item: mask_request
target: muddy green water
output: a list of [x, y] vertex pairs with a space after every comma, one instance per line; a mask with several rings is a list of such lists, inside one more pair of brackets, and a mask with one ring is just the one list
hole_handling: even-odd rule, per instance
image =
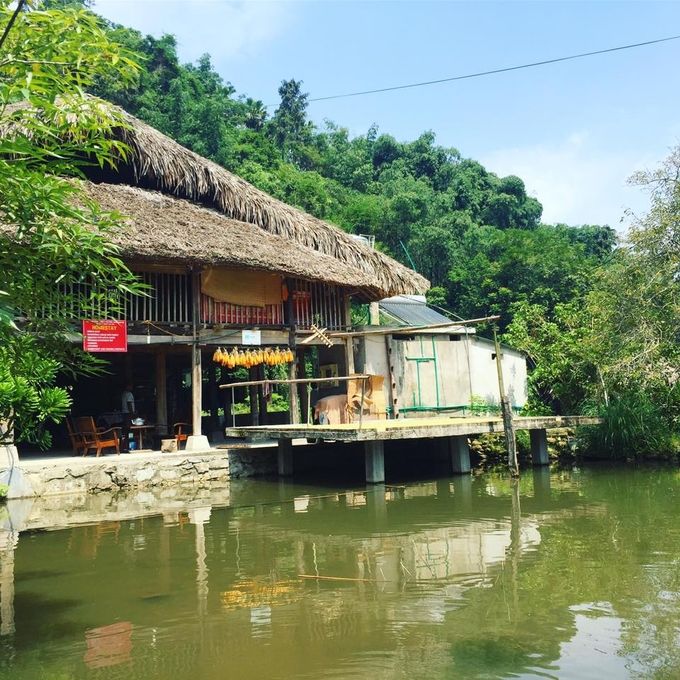
[[680, 473], [674, 470], [596, 469], [557, 473], [527, 472], [516, 486], [501, 474], [370, 487], [243, 481], [216, 492], [63, 499], [10, 505], [0, 520], [0, 677], [15, 680], [85, 678], [165, 679], [362, 678], [680, 678]]

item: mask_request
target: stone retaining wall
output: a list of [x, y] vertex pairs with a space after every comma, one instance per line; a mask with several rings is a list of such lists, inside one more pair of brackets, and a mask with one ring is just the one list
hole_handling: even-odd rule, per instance
[[[165, 453], [131, 454], [90, 458], [67, 458], [32, 460], [20, 460], [15, 463], [11, 473], [15, 482], [10, 484], [9, 498], [63, 494], [76, 494], [154, 488], [176, 485], [207, 487], [219, 486], [231, 479], [272, 473], [276, 471], [276, 449], [262, 449], [250, 450], [213, 450], [202, 453]], [[9, 474], [8, 470], [0, 470], [0, 474], [5, 477]]]

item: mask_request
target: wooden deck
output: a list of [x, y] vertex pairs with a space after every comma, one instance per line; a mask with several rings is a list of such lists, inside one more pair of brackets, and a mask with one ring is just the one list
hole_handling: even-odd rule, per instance
[[[458, 418], [454, 417], [433, 417], [375, 421], [338, 425], [309, 425], [305, 424], [237, 427], [226, 428], [226, 436], [251, 440], [281, 440], [303, 438], [331, 441], [360, 442], [465, 436], [489, 433], [503, 433], [503, 424], [501, 417]], [[586, 416], [541, 416], [539, 417], [517, 417], [512, 420], [516, 430], [541, 430], [599, 424], [602, 419]]]

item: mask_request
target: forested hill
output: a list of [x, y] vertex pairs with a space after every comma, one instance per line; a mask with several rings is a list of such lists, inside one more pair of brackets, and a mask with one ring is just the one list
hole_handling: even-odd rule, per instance
[[507, 324], [512, 303], [522, 299], [551, 307], [583, 291], [584, 279], [593, 263], [611, 251], [616, 233], [608, 227], [589, 226], [574, 228], [541, 225], [542, 204], [528, 195], [520, 177], [498, 177], [474, 160], [463, 158], [457, 149], [437, 146], [434, 133], [427, 131], [411, 142], [400, 142], [374, 125], [363, 135], [351, 138], [346, 129], [330, 121], [321, 131], [306, 118], [307, 97], [299, 81], [284, 81], [279, 90], [280, 104], [270, 117], [261, 102], [242, 97], [216, 73], [207, 54], [194, 65], [180, 64], [174, 37], [151, 38], [125, 27], [110, 27], [116, 39], [145, 58], [137, 87], [122, 90], [115, 82], [100, 82], [96, 93], [116, 103], [198, 153], [212, 159], [271, 194], [354, 233], [375, 235], [378, 246], [426, 276], [432, 283], [431, 300], [464, 316], [479, 316], [489, 312], [502, 313]]

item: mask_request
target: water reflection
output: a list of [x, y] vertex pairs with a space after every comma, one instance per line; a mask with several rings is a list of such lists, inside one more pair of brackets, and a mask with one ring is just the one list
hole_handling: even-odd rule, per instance
[[0, 525], [0, 677], [47, 677], [206, 678], [255, 678], [582, 677], [667, 675], [677, 664], [680, 587], [678, 477], [674, 471], [602, 471], [553, 474], [539, 469], [517, 481], [495, 475], [346, 489], [279, 482], [237, 482], [215, 493], [195, 489], [188, 497], [175, 492], [54, 499], [28, 506], [9, 504]]

